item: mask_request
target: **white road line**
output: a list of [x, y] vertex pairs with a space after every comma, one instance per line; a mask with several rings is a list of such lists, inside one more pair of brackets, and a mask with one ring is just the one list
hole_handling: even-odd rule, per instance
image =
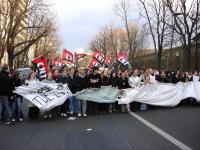
[[134, 117], [138, 120], [140, 121], [153, 130], [162, 136], [166, 139], [180, 148], [180, 149], [185, 150], [192, 150], [192, 148], [186, 145], [170, 135], [165, 132], [159, 128], [149, 122], [141, 117], [135, 113], [134, 112], [130, 112], [129, 114]]

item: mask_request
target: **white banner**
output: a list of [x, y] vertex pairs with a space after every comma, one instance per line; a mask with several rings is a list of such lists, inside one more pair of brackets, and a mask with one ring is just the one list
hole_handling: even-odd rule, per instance
[[180, 82], [176, 84], [158, 83], [156, 84], [148, 84], [143, 86], [139, 88], [129, 89], [125, 89], [124, 88], [123, 93], [120, 99], [118, 99], [119, 104], [127, 104], [135, 101], [138, 102], [154, 105], [161, 106], [166, 106], [173, 107], [177, 105], [183, 100], [187, 98], [195, 98], [197, 102], [200, 102], [200, 82], [194, 82], [182, 83]]
[[47, 111], [55, 107], [63, 104], [72, 94], [67, 85], [65, 84], [66, 85], [55, 83], [44, 83], [35, 81], [33, 82], [28, 82], [28, 85], [21, 86], [16, 88], [17, 89], [13, 92], [22, 96], [26, 99], [28, 100], [36, 106], [42, 111]]

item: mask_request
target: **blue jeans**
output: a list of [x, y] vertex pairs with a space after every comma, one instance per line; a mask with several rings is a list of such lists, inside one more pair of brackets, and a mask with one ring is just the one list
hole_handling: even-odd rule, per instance
[[3, 108], [4, 112], [5, 118], [4, 116], [6, 122], [7, 121], [11, 121], [12, 113], [11, 114], [11, 109], [9, 103], [8, 97], [6, 96], [0, 96], [0, 121], [1, 119], [2, 113], [1, 115], [2, 111]]
[[83, 112], [81, 113], [86, 114], [87, 104], [88, 103], [84, 100], [81, 100], [77, 99], [77, 104], [78, 108], [76, 109], [78, 109], [78, 113], [79, 113]]
[[75, 97], [73, 96], [72, 95], [69, 99], [69, 109], [70, 113], [78, 112], [77, 111], [77, 102]]
[[18, 119], [23, 118], [22, 107], [22, 97], [18, 95], [17, 94], [14, 98], [14, 102], [12, 104], [12, 118]]
[[147, 104], [141, 103], [140, 110], [142, 111], [146, 111], [147, 109]]

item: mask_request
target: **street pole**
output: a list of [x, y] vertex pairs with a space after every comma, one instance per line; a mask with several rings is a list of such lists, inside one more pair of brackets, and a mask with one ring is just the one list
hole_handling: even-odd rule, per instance
[[176, 60], [177, 58], [176, 65], [178, 71], [179, 67], [178, 69], [179, 64], [178, 66], [179, 61], [178, 57], [179, 59], [179, 52], [176, 52]]
[[197, 72], [198, 68], [198, 46], [197, 33], [197, 18], [196, 21], [196, 40], [195, 38], [196, 42], [195, 40], [196, 44], [195, 55], [195, 68]]

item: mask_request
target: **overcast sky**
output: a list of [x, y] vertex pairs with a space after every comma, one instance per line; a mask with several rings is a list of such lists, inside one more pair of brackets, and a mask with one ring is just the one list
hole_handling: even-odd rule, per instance
[[78, 48], [87, 48], [89, 43], [101, 27], [113, 21], [114, 22], [118, 18], [114, 15], [113, 8], [116, 1], [117, 0], [51, 0], [54, 6], [54, 10], [56, 11], [57, 15], [57, 19], [59, 30], [60, 35], [63, 39], [63, 43], [62, 47], [70, 50], [74, 50]]

